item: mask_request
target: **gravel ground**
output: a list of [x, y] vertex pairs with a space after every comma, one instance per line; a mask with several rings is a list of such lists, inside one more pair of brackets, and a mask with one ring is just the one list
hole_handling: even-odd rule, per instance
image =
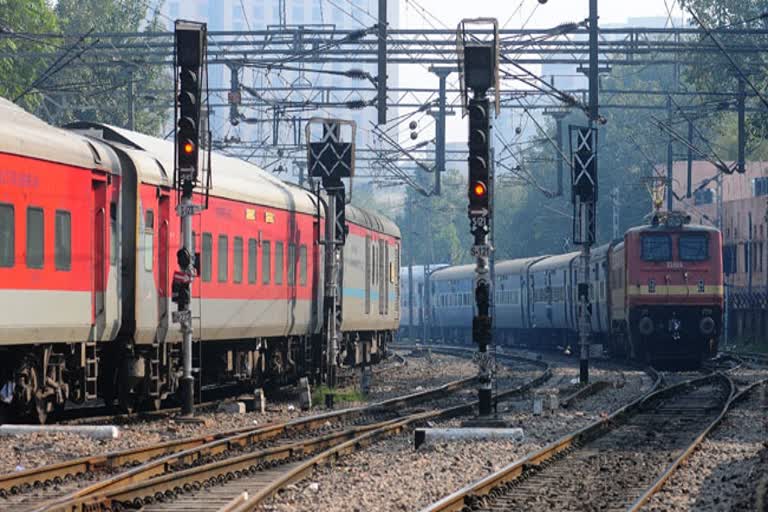
[[[500, 405], [500, 412], [511, 427], [522, 427], [525, 434], [524, 442], [492, 441], [467, 441], [429, 445], [414, 451], [411, 432], [382, 442], [366, 450], [341, 459], [335, 465], [319, 468], [309, 477], [287, 488], [263, 506], [263, 510], [286, 512], [310, 510], [317, 511], [389, 511], [416, 510], [480, 478], [576, 429], [583, 427], [637, 396], [651, 383], [640, 371], [617, 371], [606, 367], [592, 369], [592, 379], [611, 381], [617, 385], [577, 402], [568, 410], [559, 409], [540, 416], [532, 415], [532, 397], [528, 397]], [[572, 391], [578, 372], [573, 359], [555, 358], [557, 362], [553, 370], [553, 377], [540, 393], [555, 393], [559, 390]], [[438, 423], [434, 426], [458, 426], [462, 421], [457, 419]]]
[[[297, 402], [290, 398], [272, 402], [268, 399], [267, 413], [248, 413], [240, 415], [211, 412], [204, 412], [197, 415], [206, 421], [205, 425], [178, 424], [171, 418], [132, 421], [120, 426], [122, 436], [115, 440], [95, 440], [77, 435], [45, 433], [4, 438], [0, 443], [0, 474], [27, 469], [83, 456], [101, 454], [155, 444], [165, 441], [225, 431], [248, 426], [257, 426], [284, 421], [307, 414], [299, 410]], [[374, 376], [368, 401], [377, 401], [435, 386], [473, 374], [475, 368], [470, 362], [451, 356], [433, 355], [430, 361], [422, 357], [406, 358], [406, 364]], [[310, 413], [315, 414], [326, 411], [323, 407], [315, 407]], [[343, 406], [356, 405], [359, 403], [348, 403]]]
[[684, 465], [680, 467], [664, 487], [643, 510], [649, 511], [740, 511], [765, 510], [765, 503], [760, 507], [756, 494], [759, 485], [768, 475], [768, 390], [764, 387], [753, 392], [748, 399], [737, 405], [717, 428]]

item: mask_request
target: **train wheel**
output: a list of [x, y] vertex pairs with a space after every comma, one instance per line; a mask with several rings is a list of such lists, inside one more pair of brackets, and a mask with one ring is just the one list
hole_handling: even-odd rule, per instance
[[42, 425], [46, 423], [48, 416], [49, 411], [52, 409], [51, 401], [39, 394], [37, 395], [34, 401], [35, 403], [34, 411], [33, 412], [34, 418], [38, 423]]

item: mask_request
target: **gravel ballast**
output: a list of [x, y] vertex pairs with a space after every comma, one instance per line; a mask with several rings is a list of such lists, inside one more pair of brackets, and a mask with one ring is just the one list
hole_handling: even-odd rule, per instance
[[[200, 412], [197, 416], [204, 420], [205, 424], [187, 424], [175, 422], [172, 417], [163, 417], [146, 420], [133, 419], [120, 426], [120, 438], [112, 440], [96, 440], [72, 434], [50, 433], [40, 433], [2, 438], [0, 445], [0, 474], [28, 469], [84, 456], [95, 455], [152, 445], [171, 440], [216, 433], [244, 427], [257, 427], [298, 417], [321, 413], [327, 411], [320, 405], [307, 412], [303, 412], [299, 409], [297, 397], [271, 402], [268, 397], [267, 413], [228, 414], [216, 412]], [[423, 357], [406, 358], [406, 362], [374, 375], [370, 392], [365, 402], [374, 402], [432, 387], [473, 375], [476, 370], [472, 363], [464, 359], [451, 356], [433, 355], [431, 361]], [[338, 408], [364, 404], [363, 402], [338, 403]]]
[[[435, 444], [414, 450], [412, 432], [382, 442], [368, 449], [343, 458], [334, 465], [319, 468], [309, 477], [285, 489], [263, 506], [262, 510], [286, 512], [310, 510], [317, 511], [390, 511], [417, 510], [466, 485], [489, 474], [568, 433], [587, 425], [634, 398], [649, 387], [651, 380], [641, 372], [608, 368], [592, 368], [592, 378], [608, 380], [613, 385], [597, 394], [574, 403], [570, 409], [559, 409], [538, 417], [532, 414], [532, 396], [502, 404], [499, 411], [511, 427], [522, 427], [525, 434], [524, 442], [494, 441], [465, 441]], [[573, 388], [578, 372], [572, 359], [556, 358], [557, 362], [553, 369], [553, 377], [539, 394]], [[461, 418], [433, 424], [442, 427], [461, 426]], [[511, 380], [512, 370], [504, 377]]]

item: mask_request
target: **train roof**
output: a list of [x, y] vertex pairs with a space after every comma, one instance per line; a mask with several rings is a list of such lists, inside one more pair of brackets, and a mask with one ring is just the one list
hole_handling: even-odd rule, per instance
[[109, 146], [51, 125], [8, 100], [0, 96], [0, 152], [4, 153], [30, 157], [41, 160], [87, 169], [105, 170], [113, 174], [120, 174], [119, 158]]
[[495, 266], [495, 271], [496, 275], [519, 274], [527, 270], [529, 266], [539, 261], [548, 257], [549, 256], [544, 255], [540, 256], [522, 258], [497, 262]]
[[643, 225], [630, 228], [625, 232], [626, 235], [647, 232], [702, 232], [700, 231], [709, 232], [719, 232], [719, 229], [715, 227], [699, 224], [685, 224], [679, 227], [673, 227], [662, 225], [654, 226], [647, 224], [649, 225]]
[[568, 253], [547, 257], [531, 265], [530, 272], [540, 272], [560, 268], [571, 264], [569, 263], [579, 256], [579, 252]]
[[464, 265], [447, 267], [436, 271], [432, 274], [430, 279], [434, 281], [459, 280], [468, 279], [473, 279], [476, 266], [475, 264], [468, 264]]
[[[282, 181], [254, 164], [212, 151], [211, 156], [211, 165], [213, 169], [211, 196], [237, 200], [310, 214], [316, 213], [316, 199], [313, 193], [296, 185]], [[115, 145], [132, 159], [137, 168], [143, 182], [165, 186], [172, 186], [175, 146], [173, 142], [128, 130], [101, 123], [83, 121], [70, 124], [69, 129], [79, 130]], [[395, 223], [381, 215], [349, 205], [347, 209], [347, 220], [375, 231], [398, 237], [400, 233]]]

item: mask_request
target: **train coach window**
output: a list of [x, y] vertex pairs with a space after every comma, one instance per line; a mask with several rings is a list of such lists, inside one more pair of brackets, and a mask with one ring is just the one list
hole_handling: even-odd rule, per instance
[[270, 283], [271, 269], [271, 241], [262, 241], [262, 283], [266, 285]]
[[153, 261], [154, 249], [153, 245], [154, 239], [154, 214], [152, 210], [146, 210], [145, 214], [144, 237], [144, 267], [146, 271], [151, 271], [153, 267]]
[[251, 238], [248, 241], [248, 284], [255, 284], [257, 281], [257, 269], [258, 247], [257, 240]]
[[235, 237], [233, 241], [233, 282], [238, 284], [242, 283], [243, 277], [243, 241], [242, 237]]
[[114, 266], [117, 264], [118, 246], [117, 219], [117, 204], [111, 201], [110, 206], [110, 266]]
[[704, 261], [708, 259], [709, 241], [707, 233], [693, 233], [689, 234], [681, 234], [679, 238], [678, 245], [679, 257], [681, 261]]
[[27, 267], [32, 268], [43, 268], [44, 260], [44, 214], [41, 208], [28, 207], [27, 212], [27, 242], [26, 247], [27, 251], [26, 260]]
[[5, 204], [0, 204], [0, 267], [11, 267], [14, 265], [15, 239], [15, 217], [13, 205]]
[[308, 271], [307, 264], [307, 249], [306, 245], [301, 245], [299, 249], [299, 263], [300, 277], [299, 275], [300, 286], [307, 286], [307, 275]]
[[275, 247], [275, 266], [274, 283], [280, 286], [283, 282], [284, 262], [283, 243], [281, 242], [276, 242]]
[[666, 234], [646, 234], [641, 237], [641, 257], [643, 261], [658, 262], [670, 261], [672, 258], [672, 246], [671, 237]]
[[54, 254], [55, 266], [56, 270], [71, 270], [71, 216], [70, 212], [57, 210], [55, 216], [55, 229]]
[[212, 278], [212, 258], [213, 246], [212, 235], [209, 233], [203, 233], [202, 237], [201, 272], [203, 282], [210, 282]]
[[289, 243], [288, 245], [287, 266], [288, 264], [287, 273], [287, 281], [289, 286], [295, 286], [296, 280], [295, 281], [296, 263], [296, 247], [294, 243]]
[[217, 265], [217, 278], [219, 282], [227, 282], [228, 278], [228, 239], [227, 235], [219, 235], [218, 240]]

